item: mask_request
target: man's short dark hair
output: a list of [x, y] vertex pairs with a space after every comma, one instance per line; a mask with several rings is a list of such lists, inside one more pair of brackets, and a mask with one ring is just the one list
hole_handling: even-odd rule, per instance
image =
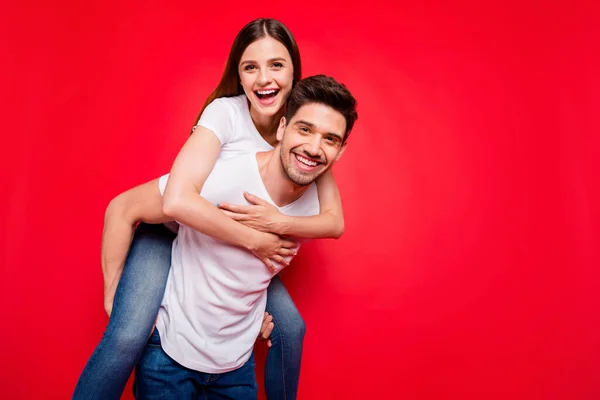
[[354, 124], [358, 117], [356, 109], [356, 101], [346, 86], [338, 82], [334, 79], [325, 75], [317, 75], [305, 78], [299, 81], [292, 90], [287, 101], [285, 118], [287, 124], [298, 110], [301, 106], [312, 103], [319, 103], [330, 107], [339, 112], [344, 116], [346, 123], [346, 129], [343, 141], [346, 141]]

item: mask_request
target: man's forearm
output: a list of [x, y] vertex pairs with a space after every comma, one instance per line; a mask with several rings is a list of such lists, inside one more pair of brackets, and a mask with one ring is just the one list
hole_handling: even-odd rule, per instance
[[122, 273], [131, 242], [134, 229], [134, 223], [123, 218], [119, 205], [112, 201], [106, 212], [102, 241], [101, 260], [104, 285], [105, 302], [107, 301], [112, 302], [117, 285]]
[[112, 200], [106, 210], [104, 228], [102, 239], [102, 254], [101, 259], [104, 282], [105, 311], [110, 314], [115, 291], [123, 270], [132, 240], [135, 224], [141, 221], [152, 225], [169, 221], [162, 212], [162, 197], [159, 190], [158, 179], [156, 179], [130, 189], [119, 195]]

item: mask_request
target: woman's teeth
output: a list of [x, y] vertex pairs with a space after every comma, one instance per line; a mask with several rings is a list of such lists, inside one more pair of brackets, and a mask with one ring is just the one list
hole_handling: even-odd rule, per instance
[[275, 96], [278, 92], [278, 90], [276, 89], [270, 89], [268, 90], [261, 90], [255, 91], [256, 94], [258, 98], [262, 99], [271, 97]]

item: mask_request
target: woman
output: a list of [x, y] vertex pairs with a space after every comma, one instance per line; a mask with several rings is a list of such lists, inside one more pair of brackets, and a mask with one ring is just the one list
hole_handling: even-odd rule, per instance
[[[198, 176], [197, 171], [211, 169], [217, 159], [230, 157], [244, 152], [270, 150], [276, 142], [276, 129], [285, 110], [285, 102], [293, 86], [301, 77], [300, 57], [295, 40], [287, 28], [277, 20], [258, 19], [245, 26], [238, 34], [232, 46], [221, 82], [206, 101], [193, 132], [174, 162], [163, 199], [163, 208], [178, 221], [220, 240], [244, 247], [251, 251], [270, 268], [286, 264], [285, 257], [294, 253], [294, 243], [280, 237], [314, 238], [339, 237], [343, 231], [343, 218], [338, 190], [330, 171], [317, 182], [322, 214], [312, 217], [290, 217], [280, 214], [276, 208], [249, 194], [245, 197], [253, 206], [220, 205], [224, 210], [215, 207], [198, 195], [206, 176]], [[75, 390], [74, 398], [87, 399], [99, 398], [106, 399], [119, 398], [151, 331], [162, 297], [171, 261], [171, 245], [175, 235], [163, 225], [142, 224], [136, 229], [131, 248], [127, 254], [134, 223], [140, 221], [128, 199], [135, 188], [116, 197], [107, 209], [103, 239], [103, 271], [105, 278], [105, 306], [110, 317], [105, 335], [85, 367]], [[296, 398], [304, 333], [304, 323], [280, 279], [275, 277], [268, 288], [267, 310], [273, 317], [271, 344], [265, 368], [265, 386], [268, 400]], [[155, 180], [144, 184], [159, 187]], [[164, 222], [159, 220], [144, 220], [148, 223]]]

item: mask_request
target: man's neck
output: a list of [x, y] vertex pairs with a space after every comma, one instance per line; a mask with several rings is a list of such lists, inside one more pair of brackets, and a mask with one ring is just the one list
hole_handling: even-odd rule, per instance
[[256, 158], [258, 165], [260, 174], [266, 189], [270, 197], [278, 207], [282, 207], [292, 203], [305, 193], [309, 186], [300, 186], [293, 183], [287, 176], [284, 171], [280, 158], [279, 147], [274, 148], [276, 149], [270, 151], [257, 153]]

